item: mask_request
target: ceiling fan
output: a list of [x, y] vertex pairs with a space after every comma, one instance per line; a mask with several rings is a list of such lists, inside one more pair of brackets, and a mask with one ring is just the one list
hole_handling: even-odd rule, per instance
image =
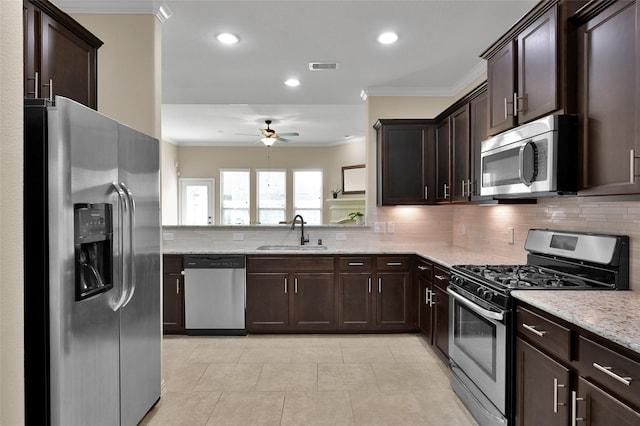
[[277, 141], [284, 142], [286, 143], [291, 141], [282, 136], [299, 136], [299, 133], [295, 132], [283, 133], [278, 134], [275, 130], [270, 128], [270, 124], [272, 123], [272, 120], [265, 120], [266, 125], [266, 129], [259, 129], [262, 135], [262, 136], [257, 142], [263, 142], [267, 146], [273, 145]]

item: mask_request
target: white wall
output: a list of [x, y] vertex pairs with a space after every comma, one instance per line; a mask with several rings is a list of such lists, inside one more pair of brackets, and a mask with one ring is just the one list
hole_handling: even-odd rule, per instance
[[23, 221], [22, 214], [23, 127], [23, 79], [22, 0], [0, 0], [0, 100], [0, 190], [0, 425], [19, 425], [24, 423], [24, 376], [23, 359], [24, 355], [23, 288]]
[[178, 146], [162, 140], [161, 145], [161, 173], [162, 225], [176, 225], [178, 222], [178, 200], [177, 196], [178, 192]]

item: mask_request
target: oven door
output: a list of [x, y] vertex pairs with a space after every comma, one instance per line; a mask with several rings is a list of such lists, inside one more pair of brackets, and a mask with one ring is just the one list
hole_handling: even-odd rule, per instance
[[[491, 402], [502, 414], [506, 414], [507, 364], [507, 323], [509, 316], [508, 312], [493, 308], [486, 302], [454, 286], [449, 286], [447, 290], [450, 296], [449, 356], [451, 360]], [[477, 400], [484, 399], [476, 396]]]
[[503, 145], [504, 140], [494, 138], [483, 142], [481, 156], [481, 195], [503, 195], [526, 194], [540, 192], [556, 191], [556, 180], [554, 166], [555, 159], [553, 142], [554, 132], [548, 132], [531, 138], [516, 141]]

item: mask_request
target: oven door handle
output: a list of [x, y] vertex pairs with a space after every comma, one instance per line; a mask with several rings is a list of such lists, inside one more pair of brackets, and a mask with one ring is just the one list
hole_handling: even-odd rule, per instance
[[455, 298], [459, 302], [480, 315], [486, 318], [501, 321], [504, 319], [504, 311], [500, 312], [496, 312], [488, 310], [474, 303], [468, 299], [454, 291], [449, 287], [447, 289], [447, 293]]

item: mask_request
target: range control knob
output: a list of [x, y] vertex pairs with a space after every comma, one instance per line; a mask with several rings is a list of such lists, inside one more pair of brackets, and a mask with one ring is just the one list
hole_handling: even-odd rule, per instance
[[482, 287], [478, 287], [476, 290], [476, 292], [480, 297], [484, 298], [488, 290]]
[[486, 291], [482, 297], [486, 300], [489, 301], [491, 301], [494, 295], [495, 294], [491, 291]]

